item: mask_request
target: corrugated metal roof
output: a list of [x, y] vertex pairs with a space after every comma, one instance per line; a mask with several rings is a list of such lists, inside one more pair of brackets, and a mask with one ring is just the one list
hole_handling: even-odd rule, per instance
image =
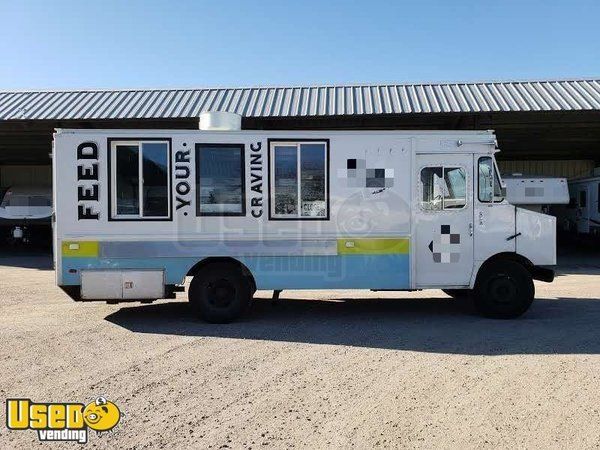
[[93, 90], [60, 91], [0, 92], [0, 120], [141, 119], [193, 118], [206, 111], [226, 111], [238, 113], [245, 117], [287, 117], [423, 113], [481, 112], [600, 110], [600, 79], [582, 79], [576, 80], [422, 84], [398, 84], [331, 86], [183, 89]]

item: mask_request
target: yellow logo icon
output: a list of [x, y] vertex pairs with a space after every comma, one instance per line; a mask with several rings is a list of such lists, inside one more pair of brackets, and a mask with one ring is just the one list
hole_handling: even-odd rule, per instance
[[88, 430], [93, 430], [100, 434], [111, 431], [119, 422], [123, 414], [115, 404], [103, 397], [99, 397], [86, 405], [79, 403], [37, 403], [27, 399], [7, 399], [6, 418], [7, 427], [12, 430], [36, 430], [40, 441], [73, 441], [86, 444], [88, 437]]
[[98, 432], [103, 432], [108, 431], [115, 427], [119, 421], [121, 416], [119, 408], [113, 403], [107, 400], [103, 397], [98, 397], [94, 402], [90, 402], [85, 408], [83, 412], [83, 418], [88, 427]]

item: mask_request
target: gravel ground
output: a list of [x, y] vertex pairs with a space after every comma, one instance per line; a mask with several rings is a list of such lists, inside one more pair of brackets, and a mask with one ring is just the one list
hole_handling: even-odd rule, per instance
[[[0, 397], [26, 397], [38, 402], [65, 401], [87, 402], [102, 394], [117, 404], [126, 415], [114, 432], [103, 436], [90, 435], [88, 446], [95, 448], [162, 448], [417, 447], [421, 448], [460, 447], [598, 447], [600, 437], [600, 267], [564, 266], [554, 284], [536, 283], [538, 300], [523, 318], [512, 321], [487, 320], [471, 314], [436, 290], [413, 293], [373, 293], [366, 291], [284, 291], [281, 302], [274, 306], [269, 300], [270, 292], [258, 292], [252, 312], [243, 322], [227, 325], [209, 325], [190, 318], [184, 294], [177, 300], [157, 302], [151, 305], [116, 305], [75, 303], [54, 286], [48, 258], [46, 257], [0, 258]], [[0, 429], [0, 448], [75, 448], [76, 444], [40, 444], [34, 431], [8, 431], [3, 423]]]

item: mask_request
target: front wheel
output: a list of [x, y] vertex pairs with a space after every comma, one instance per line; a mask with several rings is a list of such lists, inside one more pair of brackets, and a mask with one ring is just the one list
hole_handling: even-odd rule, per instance
[[237, 319], [248, 309], [252, 298], [252, 288], [248, 278], [244, 276], [240, 268], [226, 263], [214, 263], [204, 268], [194, 276], [191, 282], [188, 295], [191, 307], [199, 318], [212, 323], [227, 323]]
[[489, 264], [483, 268], [477, 278], [474, 293], [475, 306], [484, 316], [493, 318], [508, 319], [519, 317], [528, 310], [533, 301], [535, 294], [535, 290], [531, 274], [521, 264], [511, 261], [498, 261]]

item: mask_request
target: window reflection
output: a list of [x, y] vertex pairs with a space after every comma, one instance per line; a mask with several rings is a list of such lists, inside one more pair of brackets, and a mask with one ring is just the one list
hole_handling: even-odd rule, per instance
[[297, 215], [298, 191], [297, 168], [297, 148], [289, 146], [275, 146], [274, 150], [275, 164], [274, 176], [275, 194], [275, 213], [279, 215]]
[[199, 214], [214, 215], [240, 215], [244, 213], [243, 184], [243, 146], [237, 145], [223, 145], [219, 146], [207, 144], [197, 146], [197, 201]]
[[139, 215], [139, 149], [138, 145], [118, 145], [116, 148], [116, 211], [118, 215]]
[[144, 216], [154, 216], [156, 217], [168, 215], [168, 151], [166, 143], [145, 143], [142, 145], [143, 165], [143, 194]]

